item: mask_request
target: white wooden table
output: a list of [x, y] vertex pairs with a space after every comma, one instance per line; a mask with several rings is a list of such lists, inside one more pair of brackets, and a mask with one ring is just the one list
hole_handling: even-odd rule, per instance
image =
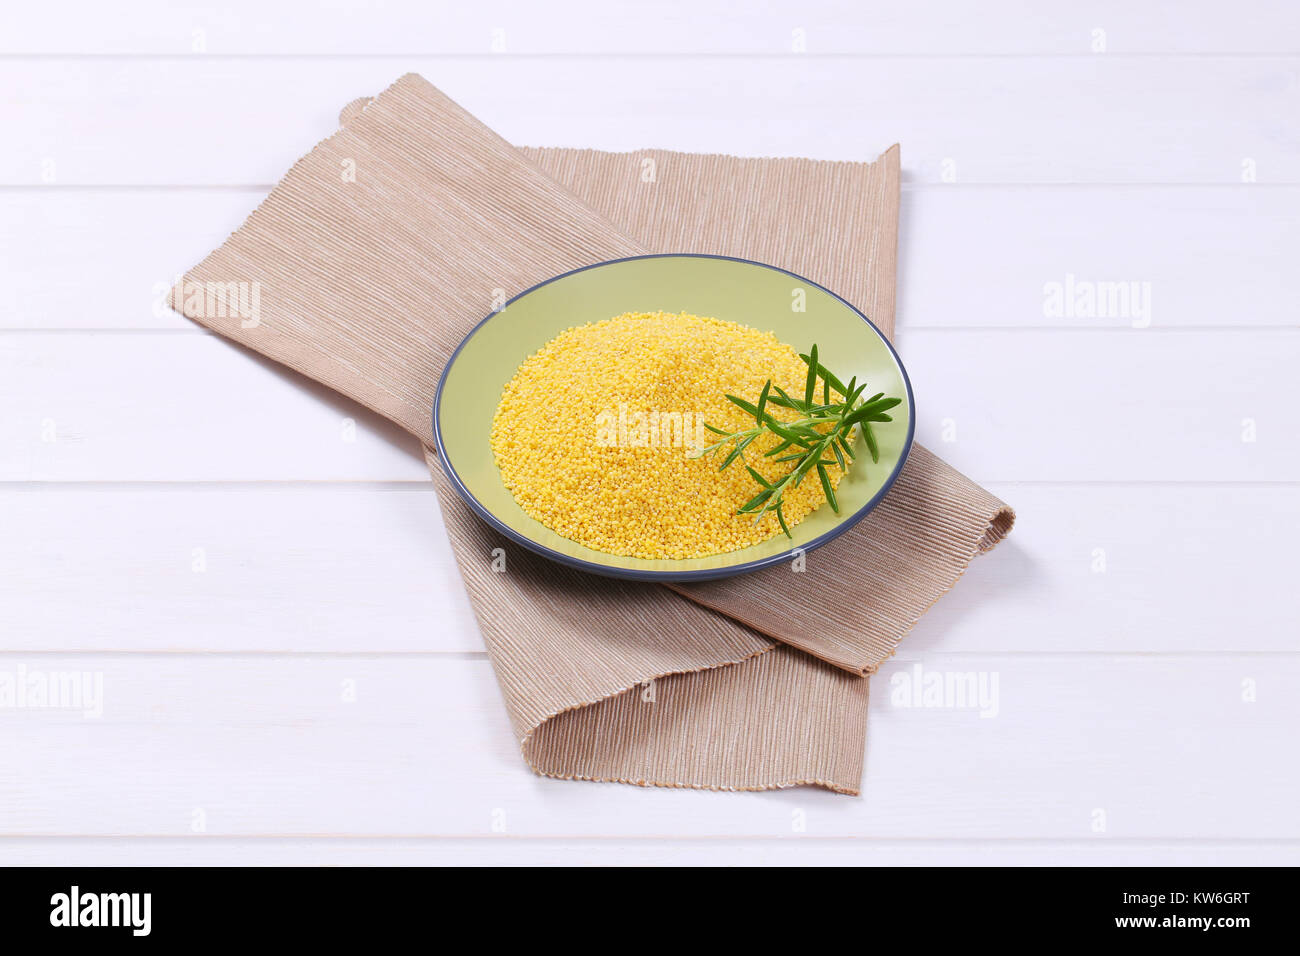
[[[1296, 530], [1300, 530], [1300, 332], [1300, 12], [1284, 0], [1164, 5], [979, 3], [774, 3], [604, 4], [387, 4], [378, 13], [255, 0], [134, 3], [131, 13], [87, 1], [14, 6], [0, 33], [0, 677], [77, 671], [102, 681], [102, 712], [0, 705], [0, 864], [268, 862], [1294, 863], [1300, 861]], [[1018, 507], [1018, 529], [928, 614], [873, 683], [863, 798], [806, 790], [730, 795], [560, 782], [534, 777], [520, 759], [413, 440], [369, 413], [197, 328], [160, 306], [162, 289], [233, 230], [292, 161], [334, 128], [339, 107], [411, 70], [420, 72], [515, 143], [869, 159], [897, 140], [904, 153], [898, 340], [919, 396], [919, 439]], [[997, 678], [997, 710], [902, 707], [897, 692], [916, 668]], [[1052, 283], [1106, 295], [1110, 281], [1138, 294], [1109, 308], [1056, 308]]]

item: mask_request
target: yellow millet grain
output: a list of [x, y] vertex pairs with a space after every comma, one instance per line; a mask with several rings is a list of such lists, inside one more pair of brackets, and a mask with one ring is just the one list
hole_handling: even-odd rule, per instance
[[[773, 514], [754, 524], [752, 516], [735, 514], [759, 489], [740, 461], [719, 472], [724, 453], [695, 457], [691, 450], [719, 439], [696, 422], [707, 422], [729, 432], [751, 427], [753, 419], [724, 398], [727, 392], [755, 402], [768, 377], [792, 395], [802, 395], [807, 370], [794, 349], [772, 335], [731, 322], [683, 313], [633, 312], [566, 330], [525, 361], [505, 388], [494, 418], [491, 443], [504, 483], [527, 514], [566, 538], [606, 553], [652, 559], [685, 559], [723, 553], [753, 545], [782, 532]], [[815, 473], [784, 495], [786, 521], [792, 527], [826, 500]], [[763, 456], [778, 440], [765, 435], [747, 448], [744, 460], [771, 481], [788, 472], [791, 466]], [[779, 419], [795, 418], [789, 410], [768, 406]], [[837, 486], [843, 472], [831, 465], [830, 480]]]

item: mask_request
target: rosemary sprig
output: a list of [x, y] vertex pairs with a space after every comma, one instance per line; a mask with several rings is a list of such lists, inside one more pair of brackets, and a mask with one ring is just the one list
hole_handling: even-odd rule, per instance
[[[845, 471], [856, 456], [852, 449], [852, 429], [859, 428], [874, 464], [879, 462], [879, 449], [871, 424], [893, 421], [887, 411], [901, 403], [902, 399], [878, 393], [867, 399], [861, 399], [867, 383], [858, 384], [855, 377], [845, 384], [820, 363], [815, 343], [808, 354], [799, 354], [808, 369], [802, 398], [792, 397], [770, 379], [765, 384], [756, 403], [728, 394], [724, 397], [754, 418], [754, 426], [733, 433], [706, 423], [705, 427], [723, 438], [699, 451], [699, 455], [714, 454], [730, 447], [718, 470], [724, 470], [738, 460], [744, 461], [745, 450], [763, 435], [772, 435], [780, 441], [764, 454], [779, 463], [790, 462], [790, 470], [779, 479], [771, 482], [745, 461], [746, 470], [759, 487], [758, 493], [738, 509], [738, 514], [753, 514], [755, 523], [768, 513], [774, 513], [786, 537], [792, 537], [783, 509], [785, 492], [800, 485], [806, 476], [815, 470], [828, 503], [837, 514], [840, 510], [827, 468], [833, 464]], [[787, 409], [794, 417], [788, 420], [777, 419], [768, 409], [772, 407]]]

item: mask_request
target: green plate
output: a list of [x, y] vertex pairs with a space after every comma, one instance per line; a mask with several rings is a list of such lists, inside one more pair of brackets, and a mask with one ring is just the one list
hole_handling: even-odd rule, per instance
[[[914, 405], [910, 383], [898, 356], [884, 335], [860, 312], [827, 289], [785, 270], [741, 259], [685, 254], [635, 257], [596, 264], [555, 277], [524, 292], [478, 324], [453, 355], [442, 375], [433, 408], [433, 428], [440, 460], [460, 495], [483, 519], [516, 543], [561, 563], [601, 575], [654, 581], [684, 581], [724, 577], [776, 564], [828, 542], [851, 527], [878, 503], [900, 472], [913, 441]], [[881, 460], [874, 465], [859, 438], [858, 456], [837, 488], [840, 514], [823, 505], [793, 528], [793, 541], [781, 534], [745, 549], [697, 559], [656, 561], [599, 552], [560, 536], [523, 512], [501, 480], [490, 445], [491, 424], [504, 388], [522, 362], [565, 329], [632, 311], [661, 311], [717, 317], [771, 333], [804, 353], [815, 343], [836, 375], [868, 381], [870, 391], [905, 397], [891, 412], [894, 421], [876, 428]]]

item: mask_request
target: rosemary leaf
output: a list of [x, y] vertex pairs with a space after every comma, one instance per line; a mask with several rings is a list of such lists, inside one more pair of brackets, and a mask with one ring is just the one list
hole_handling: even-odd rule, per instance
[[873, 463], [879, 463], [879, 449], [876, 440], [869, 423], [863, 422], [860, 426], [866, 443], [872, 458]]
[[837, 500], [825, 466], [819, 463], [817, 469], [821, 484], [827, 500], [831, 507], [834, 513], [838, 513], [839, 509]]
[[805, 388], [805, 396], [804, 400], [807, 405], [811, 405], [814, 397], [818, 377], [817, 373], [818, 367], [818, 350], [815, 344], [811, 347], [810, 357], [808, 363], [808, 371]]
[[725, 398], [745, 411], [752, 416], [757, 416], [757, 406], [745, 400], [730, 394], [726, 394]]
[[[827, 369], [822, 365], [817, 365], [817, 374], [825, 380], [830, 385], [831, 389], [841, 395], [846, 395], [847, 391], [842, 382]], [[811, 365], [815, 357], [811, 355], [800, 354], [799, 357], [807, 364]]]
[[792, 539], [792, 535], [785, 519], [783, 512], [783, 505], [779, 503], [776, 509], [775, 508], [779, 524], [787, 537]]
[[772, 384], [770, 378], [765, 384], [760, 395], [755, 414], [757, 424], [762, 426], [764, 417], [764, 410], [767, 404]]

